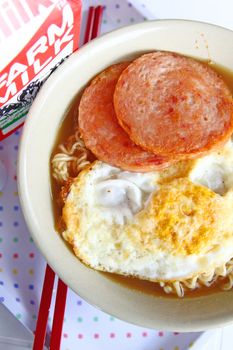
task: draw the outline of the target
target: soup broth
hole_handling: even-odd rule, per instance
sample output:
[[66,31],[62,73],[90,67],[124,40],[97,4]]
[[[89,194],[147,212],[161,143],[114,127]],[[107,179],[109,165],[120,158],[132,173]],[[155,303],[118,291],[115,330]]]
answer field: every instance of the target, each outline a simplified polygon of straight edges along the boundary
[[[59,145],[65,143],[70,135],[74,134],[74,132],[78,127],[78,109],[81,96],[80,92],[73,101],[61,124],[54,146],[51,157],[51,160],[55,154],[59,152]],[[101,272],[105,277],[116,283],[120,283],[121,285],[144,293],[151,294],[156,296],[177,297],[175,294],[165,294],[159,284],[147,281],[143,281],[135,278],[126,277],[115,274]],[[65,228],[61,224],[62,203],[60,195],[61,187],[51,175],[51,188],[55,226],[57,231],[61,232]],[[211,285],[211,288],[204,286],[194,290],[189,290],[185,291],[185,297],[196,297],[211,293],[214,293],[221,290],[221,286],[226,282],[226,278],[219,278],[216,282]],[[217,73],[221,75],[233,94],[233,72],[223,67],[212,62],[207,62]],[[96,158],[92,155],[90,161],[92,161]]]

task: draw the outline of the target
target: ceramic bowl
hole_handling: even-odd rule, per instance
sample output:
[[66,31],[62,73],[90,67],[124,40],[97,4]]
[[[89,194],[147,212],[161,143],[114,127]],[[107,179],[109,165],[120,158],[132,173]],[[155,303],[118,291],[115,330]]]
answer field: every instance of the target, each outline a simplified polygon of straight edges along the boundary
[[225,324],[233,321],[233,292],[218,292],[200,297],[180,299],[176,298],[158,297],[130,289],[112,281],[103,274],[88,268],[79,261],[54,229],[54,221],[51,198],[50,177],[50,155],[60,126],[66,112],[75,96],[87,83],[94,76],[109,65],[131,58],[143,53],[155,50],[163,50],[174,51],[185,55],[211,60],[233,70],[233,32],[220,27],[197,22],[178,20],[162,20],[143,23],[123,28],[102,36],[80,49],[55,71],[43,86],[32,107],[24,127],[20,147],[18,167],[18,179],[20,199],[25,219],[34,241],[50,265],[54,270],[67,285],[90,303],[106,312],[131,323],[150,328],[183,331],[198,331]]

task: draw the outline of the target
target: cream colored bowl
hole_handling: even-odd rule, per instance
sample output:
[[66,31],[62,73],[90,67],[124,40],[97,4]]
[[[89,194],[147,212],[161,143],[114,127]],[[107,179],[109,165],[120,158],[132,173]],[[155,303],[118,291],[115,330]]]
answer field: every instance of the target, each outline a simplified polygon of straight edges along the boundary
[[42,88],[31,109],[24,128],[19,153],[18,176],[19,190],[22,208],[29,229],[36,244],[43,254],[50,265],[66,284],[90,303],[95,305],[108,313],[126,321],[150,328],[184,331],[193,331],[202,330],[228,323],[233,321],[233,292],[220,292],[202,297],[178,299],[172,298],[156,297],[132,290],[115,283],[99,273],[88,268],[81,263],[68,248],[54,228],[54,222],[51,199],[49,159],[63,117],[75,95],[81,90],[94,75],[113,63],[133,57],[137,54],[154,50],[167,50],[206,59],[210,59],[233,70],[233,32],[219,27],[197,22],[173,20],[147,22],[123,28],[103,36],[93,41],[71,56],[48,80]]

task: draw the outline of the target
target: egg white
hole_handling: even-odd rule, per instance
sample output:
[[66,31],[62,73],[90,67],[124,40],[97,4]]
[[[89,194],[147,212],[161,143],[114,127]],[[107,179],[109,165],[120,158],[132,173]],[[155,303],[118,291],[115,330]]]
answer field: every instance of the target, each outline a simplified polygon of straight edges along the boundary
[[[209,272],[221,266],[233,257],[233,149],[231,141],[223,149],[199,159],[174,165],[162,172],[140,173],[130,173],[106,164],[100,161],[95,162],[80,173],[71,186],[63,211],[63,219],[66,225],[66,229],[63,233],[63,237],[72,244],[75,253],[79,259],[92,268],[153,281],[180,281]],[[171,190],[173,185],[176,191],[196,191],[194,202],[198,197],[198,191],[202,189],[204,194],[211,205],[205,208],[201,208],[202,202],[198,204],[200,211],[217,217],[218,223],[213,223],[213,238],[203,241],[198,249],[190,252],[180,250],[160,235],[156,233],[157,223],[156,212],[153,208],[154,203],[164,199],[159,197],[160,192]],[[202,222],[199,215],[200,222],[195,222],[196,217],[191,218],[185,214],[180,228],[178,222],[174,228],[182,240],[182,235],[189,230],[191,235],[202,226]],[[174,201],[171,205],[171,213],[176,215],[178,206],[182,204]],[[184,197],[185,203],[188,204],[188,198]]]

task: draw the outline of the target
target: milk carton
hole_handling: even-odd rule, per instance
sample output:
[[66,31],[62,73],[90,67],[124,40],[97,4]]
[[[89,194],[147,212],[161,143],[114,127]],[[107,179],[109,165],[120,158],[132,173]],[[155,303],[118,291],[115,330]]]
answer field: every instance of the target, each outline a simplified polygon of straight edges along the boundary
[[81,16],[81,0],[0,0],[0,140],[7,136],[17,128],[22,125],[29,108],[43,83],[58,66],[73,52],[78,48]]

